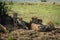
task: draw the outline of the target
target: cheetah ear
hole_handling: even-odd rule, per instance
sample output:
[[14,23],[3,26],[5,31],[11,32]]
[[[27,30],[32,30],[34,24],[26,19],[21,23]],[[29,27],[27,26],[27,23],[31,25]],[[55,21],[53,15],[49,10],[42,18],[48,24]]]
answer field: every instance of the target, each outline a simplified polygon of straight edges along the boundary
[[50,25],[53,24],[53,23],[54,22],[50,21],[46,24]]

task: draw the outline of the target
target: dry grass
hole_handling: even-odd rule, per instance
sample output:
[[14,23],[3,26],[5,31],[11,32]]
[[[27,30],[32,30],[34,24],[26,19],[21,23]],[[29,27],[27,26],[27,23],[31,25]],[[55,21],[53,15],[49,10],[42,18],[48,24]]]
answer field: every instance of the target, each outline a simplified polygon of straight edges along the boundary
[[[23,30],[24,29],[16,30],[16,31],[13,31],[10,33],[10,35],[12,38],[20,39],[20,40],[60,40],[60,33],[57,32],[56,34],[55,32],[53,33],[53,32],[38,32],[38,31],[33,31],[33,30]],[[55,33],[55,34],[54,34]]]
[[1,34],[0,32],[0,39],[7,40],[60,40],[60,32],[59,34],[58,30],[50,32],[42,32],[31,30],[18,29],[16,30],[15,30],[7,34]]

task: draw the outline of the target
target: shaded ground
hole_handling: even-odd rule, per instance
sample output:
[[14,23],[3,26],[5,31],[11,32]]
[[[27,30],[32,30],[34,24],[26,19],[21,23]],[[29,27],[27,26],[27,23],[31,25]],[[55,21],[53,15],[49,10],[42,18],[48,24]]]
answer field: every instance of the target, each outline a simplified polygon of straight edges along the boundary
[[0,40],[3,40],[1,39],[6,40],[60,40],[60,30],[56,30],[51,32],[41,32],[37,31],[29,30],[18,29],[11,32],[12,33],[2,34],[0,32]]

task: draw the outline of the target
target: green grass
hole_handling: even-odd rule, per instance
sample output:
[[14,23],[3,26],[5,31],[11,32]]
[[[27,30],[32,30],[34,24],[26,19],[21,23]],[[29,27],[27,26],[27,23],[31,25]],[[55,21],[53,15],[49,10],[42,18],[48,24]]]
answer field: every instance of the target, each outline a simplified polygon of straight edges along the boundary
[[[52,21],[56,23],[56,22],[59,23],[60,23],[60,4],[56,4],[54,5],[51,3],[34,3],[37,5],[25,5],[27,4],[21,5],[16,3],[12,5],[7,5],[12,7],[12,11],[13,10],[19,14],[19,16],[21,16],[25,21],[29,22],[31,18],[31,17],[36,16],[39,18],[43,19],[43,23],[47,23],[48,21]],[[32,2],[32,4],[33,4],[33,3]]]
[[13,40],[13,38],[9,36],[8,39],[9,40]]

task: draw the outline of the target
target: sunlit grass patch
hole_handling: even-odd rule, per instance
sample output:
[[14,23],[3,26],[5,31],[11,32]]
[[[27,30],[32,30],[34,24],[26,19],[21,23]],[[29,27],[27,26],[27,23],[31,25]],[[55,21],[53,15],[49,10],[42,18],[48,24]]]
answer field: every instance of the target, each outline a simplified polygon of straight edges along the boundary
[[29,22],[32,16],[37,16],[39,18],[43,19],[43,23],[46,23],[51,20],[54,22],[57,21],[55,22],[59,22],[60,18],[60,6],[57,4],[53,5],[52,3],[31,3],[32,5],[29,4],[29,5],[26,3],[23,4],[25,5],[21,5],[20,3],[16,3],[12,5],[11,4],[12,10],[13,10],[19,14],[19,16],[22,16],[24,20]]

